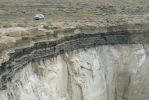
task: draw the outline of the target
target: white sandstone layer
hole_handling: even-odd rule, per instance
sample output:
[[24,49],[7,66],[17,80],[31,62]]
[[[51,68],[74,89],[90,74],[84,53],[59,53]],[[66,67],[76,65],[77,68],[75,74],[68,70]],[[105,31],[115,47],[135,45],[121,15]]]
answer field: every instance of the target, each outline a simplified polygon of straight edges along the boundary
[[6,90],[0,91],[0,100],[149,100],[149,75],[148,77],[149,70],[149,45],[145,44],[144,45],[140,44],[136,44],[134,45],[113,45],[100,46],[86,50],[79,50],[64,54],[52,59],[42,60],[38,62],[34,62],[30,63],[14,77],[11,83],[8,84],[8,89]]

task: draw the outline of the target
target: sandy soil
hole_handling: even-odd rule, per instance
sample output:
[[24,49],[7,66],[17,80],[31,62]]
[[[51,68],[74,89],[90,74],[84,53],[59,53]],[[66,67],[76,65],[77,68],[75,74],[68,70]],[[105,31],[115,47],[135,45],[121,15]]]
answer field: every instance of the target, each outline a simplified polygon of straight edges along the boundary
[[[56,21],[80,21],[78,22],[85,21],[90,21],[103,23],[104,21],[108,21],[112,22],[114,19],[114,22],[118,18],[118,22],[120,20],[118,17],[123,16],[127,18],[134,16],[143,16],[143,17],[149,14],[149,1],[147,0],[0,0],[0,28],[17,27],[21,27],[32,26],[36,25],[40,23],[50,23]],[[33,16],[38,13],[41,13],[45,15],[47,19],[40,21],[35,21],[33,20]],[[123,21],[122,17],[121,21]]]

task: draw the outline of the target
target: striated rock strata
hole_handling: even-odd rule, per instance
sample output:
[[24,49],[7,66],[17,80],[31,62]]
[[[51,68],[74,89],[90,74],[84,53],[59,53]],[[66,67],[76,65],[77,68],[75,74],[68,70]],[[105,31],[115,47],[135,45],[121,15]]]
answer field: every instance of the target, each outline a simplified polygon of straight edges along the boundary
[[[102,27],[94,24],[90,24],[80,25],[73,23],[77,25],[72,27],[73,26],[68,25],[68,27],[49,26],[43,25],[36,27],[21,29],[20,28],[21,32],[14,33],[14,31],[10,32],[11,29],[5,30],[1,35],[2,44],[1,48],[0,77],[1,84],[0,85],[0,97],[3,100],[146,100],[149,98],[147,94],[149,90],[146,86],[148,86],[148,79],[147,75],[148,71],[148,56],[149,30],[148,23],[132,24],[111,25]],[[3,40],[3,35],[6,34],[5,38],[13,38],[14,43],[9,41],[5,43],[11,46],[5,46]],[[146,87],[145,91],[142,86]]]
[[148,75],[148,62],[149,58],[148,54],[149,50],[149,44],[122,44],[120,45],[105,45],[99,46],[95,48],[91,48],[86,50],[76,50],[72,52],[63,54],[56,57],[52,59],[40,59],[39,61],[31,62],[25,65],[23,69],[17,73],[12,79],[12,81],[7,84],[8,88],[0,92],[0,96],[1,100],[146,100],[149,98],[148,93],[149,90],[148,85],[149,78]]
[[[8,81],[11,81],[12,78],[15,74],[17,72],[21,69],[27,64],[34,61],[42,59],[50,58],[58,55],[61,54],[75,50],[77,50],[83,48],[88,48],[95,47],[99,45],[107,45],[112,44],[110,45],[123,44],[132,44],[147,43],[149,42],[148,38],[149,38],[148,30],[143,30],[145,29],[140,30],[136,30],[132,28],[131,31],[128,27],[125,31],[124,29],[127,27],[123,26],[115,26],[116,27],[112,27],[106,28],[109,30],[105,33],[91,33],[93,34],[85,33],[81,33],[74,35],[66,36],[57,40],[53,41],[45,40],[47,41],[41,42],[37,42],[33,44],[33,46],[28,47],[19,49],[15,49],[14,52],[8,54],[9,56],[9,60],[1,64],[0,68],[1,80],[1,89],[5,89]],[[136,25],[131,25],[136,28],[138,26]],[[139,27],[141,26],[143,25],[139,25]]]

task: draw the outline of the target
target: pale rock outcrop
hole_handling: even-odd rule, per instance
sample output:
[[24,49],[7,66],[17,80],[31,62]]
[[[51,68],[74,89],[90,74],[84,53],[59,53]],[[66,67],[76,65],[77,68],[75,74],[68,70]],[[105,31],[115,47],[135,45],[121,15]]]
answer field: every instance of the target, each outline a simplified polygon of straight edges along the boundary
[[149,79],[147,74],[148,74],[148,52],[149,45],[145,44],[137,44],[135,45],[121,45],[109,46],[111,45],[103,46],[98,46],[98,47],[86,50],[85,51],[81,49],[70,53],[66,53],[58,56],[52,59],[42,60],[39,62],[33,62],[28,64],[23,70],[16,74],[11,83],[8,83],[9,88],[0,92],[0,96],[1,100],[16,100],[147,100],[149,91],[148,84]]

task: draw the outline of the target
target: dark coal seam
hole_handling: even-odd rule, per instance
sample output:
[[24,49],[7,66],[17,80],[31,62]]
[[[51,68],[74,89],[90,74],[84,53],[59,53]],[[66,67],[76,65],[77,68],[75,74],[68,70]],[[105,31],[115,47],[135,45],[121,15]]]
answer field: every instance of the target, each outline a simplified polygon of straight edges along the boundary
[[[20,49],[16,49],[14,53],[11,53],[9,54],[10,58],[7,62],[2,63],[2,64],[0,67],[0,75],[4,74],[3,75],[1,81],[2,85],[1,83],[0,89],[6,89],[6,83],[11,80],[15,73],[22,69],[24,66],[30,62],[42,59],[55,57],[60,54],[64,54],[64,53],[83,48],[90,48],[95,47],[99,45],[107,45],[126,44],[131,44],[144,43],[148,43],[149,41],[145,41],[140,39],[140,35],[142,36],[146,36],[143,38],[148,38],[149,36],[148,34],[132,34],[126,31],[121,31],[123,32],[115,32],[113,33],[111,32],[107,34],[103,33],[91,34],[80,34],[72,36],[65,37],[60,39],[56,41],[50,41],[35,43],[34,46],[26,48]],[[134,36],[138,38],[137,40],[133,38]],[[144,39],[147,40],[149,39]],[[126,34],[123,34],[124,33]]]

